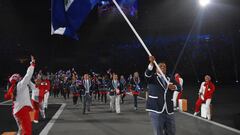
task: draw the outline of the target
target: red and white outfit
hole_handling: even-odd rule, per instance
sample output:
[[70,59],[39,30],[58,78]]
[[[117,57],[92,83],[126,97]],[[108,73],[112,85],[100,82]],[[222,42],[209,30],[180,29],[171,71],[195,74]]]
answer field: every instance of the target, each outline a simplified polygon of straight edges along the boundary
[[210,105],[213,93],[214,93],[215,89],[215,85],[210,81],[206,82],[202,82],[201,86],[199,90],[199,96],[197,102],[196,100],[195,109],[195,115],[200,112],[200,108],[202,103],[204,102],[206,103],[207,111],[207,118],[210,119],[211,119],[210,112]]
[[50,89],[51,88],[50,81],[47,79],[45,79],[44,82],[46,83],[46,87],[44,96],[43,107],[46,108],[48,107],[48,101]]
[[8,91],[9,92],[5,94],[5,98],[8,99],[13,99],[13,115],[17,123],[19,130],[18,129],[18,134],[23,135],[31,135],[32,133],[32,124],[29,113],[32,109],[33,108],[31,103],[29,91],[29,85],[31,81],[30,81],[32,77],[34,70],[35,65],[32,63],[29,67],[26,74],[23,78],[24,79],[20,80],[20,76],[18,76],[19,78],[15,80],[13,76],[9,79],[12,84]]
[[177,104],[182,95],[183,89],[183,80],[178,74],[175,78],[176,81],[179,85],[180,83],[181,89],[180,93],[179,91],[174,91],[173,96],[173,100],[174,108],[178,107],[177,106]]
[[34,111],[34,122],[37,123],[38,123],[39,117],[40,106],[39,103],[39,89],[34,85],[36,84],[31,83],[30,87],[32,90],[32,95],[31,100],[32,98],[32,103]]
[[47,83],[44,81],[43,81],[39,84],[41,85],[36,85],[36,88],[40,89],[39,90],[39,106],[40,112],[42,116],[42,118],[44,118],[45,120],[46,115],[45,117],[44,103],[44,98],[45,92],[48,88]]

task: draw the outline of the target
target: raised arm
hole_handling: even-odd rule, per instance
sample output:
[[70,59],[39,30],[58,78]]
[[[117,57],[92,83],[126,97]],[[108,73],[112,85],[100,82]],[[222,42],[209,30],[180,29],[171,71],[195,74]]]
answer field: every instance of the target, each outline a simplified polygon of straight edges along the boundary
[[153,74],[153,70],[154,64],[153,63],[155,59],[154,56],[149,56],[149,60],[150,62],[147,69],[146,68],[145,75],[146,78],[151,78]]
[[29,84],[31,79],[34,72],[35,64],[35,60],[33,56],[31,56],[31,60],[30,65],[27,70],[27,72],[23,78],[19,83],[22,85],[26,85]]

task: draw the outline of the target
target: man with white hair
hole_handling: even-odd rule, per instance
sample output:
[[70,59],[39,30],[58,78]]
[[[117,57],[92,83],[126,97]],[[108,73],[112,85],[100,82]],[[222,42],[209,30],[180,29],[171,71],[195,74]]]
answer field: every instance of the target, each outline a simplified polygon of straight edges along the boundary
[[204,80],[205,78],[205,81],[201,83],[201,87],[200,87],[199,91],[198,95],[199,94],[198,100],[196,102],[195,106],[195,110],[194,114],[195,116],[200,112],[200,108],[203,102],[207,103],[206,104],[207,110],[207,117],[210,121],[211,118],[210,113],[210,105],[212,97],[213,94],[215,90],[215,86],[214,85],[211,81],[211,77],[209,75],[205,75]]

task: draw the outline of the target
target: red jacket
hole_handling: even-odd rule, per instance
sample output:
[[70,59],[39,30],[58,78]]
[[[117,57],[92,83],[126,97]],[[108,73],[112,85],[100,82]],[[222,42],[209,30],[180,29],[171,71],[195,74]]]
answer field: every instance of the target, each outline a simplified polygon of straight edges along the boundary
[[39,90],[39,103],[41,103],[42,102],[44,98],[45,87],[46,86],[42,85],[42,82],[40,85],[36,86]]
[[46,92],[47,91],[50,89],[50,81],[49,83],[45,80],[44,80],[39,84],[41,85],[36,86],[39,90],[39,103],[41,103],[44,98],[44,95]]
[[215,90],[215,86],[210,80],[209,82],[205,82],[204,85],[205,88],[204,93],[204,99],[209,99],[210,98],[211,99],[213,94]]
[[[45,89],[45,94],[47,91],[49,92],[50,91],[51,85],[50,85],[50,81],[47,79],[42,81],[46,83],[46,87],[45,87],[46,89]],[[46,91],[46,90],[48,90]]]

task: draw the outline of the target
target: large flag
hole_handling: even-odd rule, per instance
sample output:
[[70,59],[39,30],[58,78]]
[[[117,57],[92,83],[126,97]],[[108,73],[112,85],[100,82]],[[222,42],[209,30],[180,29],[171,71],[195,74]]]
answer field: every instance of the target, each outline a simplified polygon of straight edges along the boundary
[[51,18],[51,33],[52,35],[55,34],[65,35],[72,38],[77,39],[79,39],[78,34],[77,36],[76,32],[79,28],[95,5],[97,4],[98,0],[52,0],[51,6],[52,11]]

